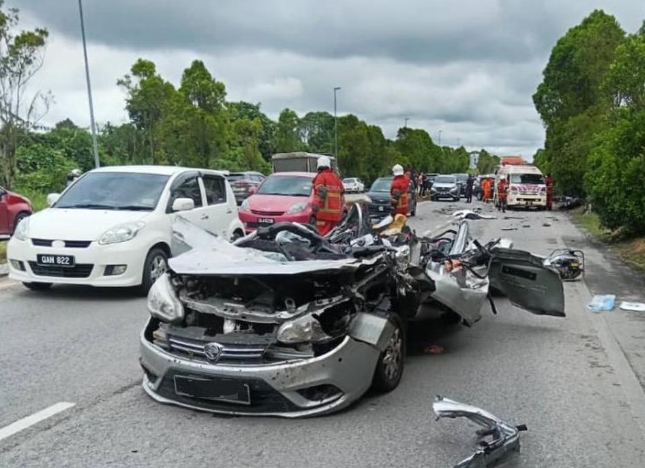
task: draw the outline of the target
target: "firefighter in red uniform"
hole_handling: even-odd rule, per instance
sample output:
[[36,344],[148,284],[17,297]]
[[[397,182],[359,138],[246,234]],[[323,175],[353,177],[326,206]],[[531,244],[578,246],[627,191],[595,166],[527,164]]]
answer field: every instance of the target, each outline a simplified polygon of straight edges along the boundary
[[555,183],[553,177],[548,173],[545,179],[546,187],[546,206],[547,210],[552,210],[554,191],[554,187]]
[[406,216],[408,215],[408,200],[409,180],[404,173],[404,168],[398,164],[393,167],[393,173],[394,177],[392,181],[390,193],[391,193],[391,198],[394,215],[399,214]]
[[507,181],[504,176],[498,183],[497,188],[497,195],[499,204],[498,207],[498,211],[506,212],[507,200],[507,195],[508,185]]
[[342,203],[343,185],[341,179],[332,171],[330,158],[326,156],[320,156],[317,161],[317,167],[318,173],[313,180],[313,192],[314,196],[313,209],[316,227],[321,235],[324,236],[330,232],[338,223],[342,217]]

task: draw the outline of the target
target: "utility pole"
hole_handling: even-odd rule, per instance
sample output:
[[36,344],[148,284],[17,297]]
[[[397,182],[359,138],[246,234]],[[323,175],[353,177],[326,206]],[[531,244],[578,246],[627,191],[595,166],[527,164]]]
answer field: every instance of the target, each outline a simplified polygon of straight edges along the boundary
[[341,90],[341,87],[335,87],[333,88],[334,94],[334,131],[335,137],[334,135],[335,145],[334,155],[337,159],[338,157],[338,132],[337,109],[337,91]]
[[100,163],[98,151],[96,128],[94,113],[92,93],[87,51],[85,28],[82,4],[82,0],[78,0],[79,8],[80,21],[84,56],[86,80],[89,104],[92,138],[94,158],[96,168],[100,167]]
[[404,128],[407,128],[407,124],[410,119],[407,117],[406,116],[405,121]]

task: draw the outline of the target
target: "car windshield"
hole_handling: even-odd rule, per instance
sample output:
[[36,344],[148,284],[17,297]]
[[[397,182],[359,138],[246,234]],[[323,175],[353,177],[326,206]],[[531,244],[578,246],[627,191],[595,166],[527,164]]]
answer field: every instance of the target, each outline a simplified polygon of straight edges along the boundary
[[355,181],[355,179],[351,178],[350,178],[343,179],[343,182],[346,183],[354,183]]
[[445,184],[452,184],[456,183],[456,181],[455,177],[449,176],[438,176],[434,179],[434,183]]
[[510,182],[516,184],[545,184],[544,179],[542,175],[538,174],[511,174],[510,177]]
[[291,196],[301,196],[305,197],[311,195],[312,185],[312,178],[301,176],[269,176],[261,185],[257,192],[257,194]]
[[392,182],[392,178],[380,178],[375,181],[372,185],[370,191],[373,192],[390,192]]
[[55,204],[55,208],[99,209],[140,211],[153,211],[157,205],[169,177],[165,175],[121,172],[96,172],[87,174],[76,181],[61,197]]

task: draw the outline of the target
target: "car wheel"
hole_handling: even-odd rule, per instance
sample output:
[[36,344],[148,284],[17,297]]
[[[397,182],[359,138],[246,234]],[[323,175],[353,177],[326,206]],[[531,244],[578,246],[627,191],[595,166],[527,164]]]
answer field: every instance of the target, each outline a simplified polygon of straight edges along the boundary
[[29,213],[24,212],[20,212],[16,217],[14,221],[12,236],[15,231],[18,225],[21,221],[29,216]]
[[52,283],[51,283],[30,282],[32,283],[23,283],[24,286],[29,289],[33,291],[44,291],[49,289],[52,287]]
[[460,200],[460,198],[458,197],[453,197],[453,202],[459,202]]
[[154,282],[166,272],[168,267],[168,258],[165,252],[159,248],[153,248],[148,254],[145,261],[141,289],[142,292],[147,294]]
[[243,237],[244,237],[244,235],[241,231],[237,230],[233,233],[231,240],[231,243]]
[[405,326],[402,318],[397,314],[392,314],[389,318],[390,322],[394,325],[394,331],[385,349],[380,356],[376,368],[373,380],[372,387],[377,391],[385,393],[394,390],[399,384],[404,370],[404,366],[406,347]]

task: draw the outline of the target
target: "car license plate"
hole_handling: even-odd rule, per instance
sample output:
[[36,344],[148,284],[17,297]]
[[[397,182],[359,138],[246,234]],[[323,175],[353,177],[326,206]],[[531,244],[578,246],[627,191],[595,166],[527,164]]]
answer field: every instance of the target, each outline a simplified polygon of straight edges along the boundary
[[275,220],[272,218],[259,218],[258,222],[259,222],[260,225],[271,225],[275,223]]
[[75,257],[66,255],[37,254],[37,265],[45,267],[61,267],[70,268],[75,266]]
[[577,268],[579,267],[579,263],[572,262],[570,265],[572,268]]
[[175,391],[177,395],[226,402],[244,405],[251,405],[249,385],[230,379],[212,379],[177,375],[174,378]]

